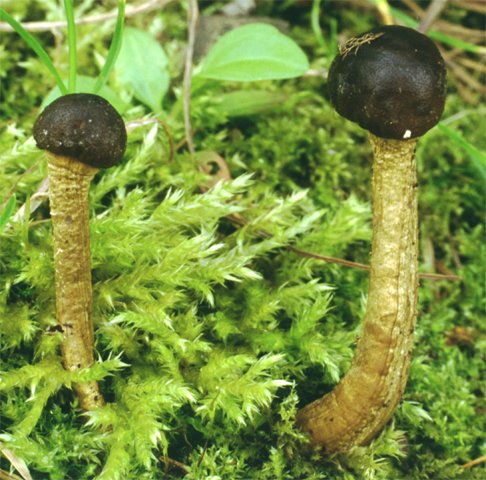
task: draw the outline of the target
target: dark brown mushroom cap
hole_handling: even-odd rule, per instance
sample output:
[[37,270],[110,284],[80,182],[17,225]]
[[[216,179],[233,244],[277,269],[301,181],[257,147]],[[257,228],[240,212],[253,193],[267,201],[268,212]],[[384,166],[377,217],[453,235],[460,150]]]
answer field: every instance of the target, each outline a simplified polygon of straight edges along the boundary
[[382,26],[349,41],[340,49],[340,53],[334,60],[330,68],[328,82],[331,102],[338,113],[344,117],[359,124],[363,128],[382,138],[405,139],[421,136],[438,122],[443,112],[446,93],[446,73],[445,64],[435,44],[426,36],[412,29],[399,26]]
[[99,168],[109,168],[120,161],[126,148],[127,136],[125,126],[121,117],[108,101],[97,95],[80,93],[62,96],[47,106],[38,118],[34,125],[33,134],[38,147],[55,154],[71,157],[86,164]]

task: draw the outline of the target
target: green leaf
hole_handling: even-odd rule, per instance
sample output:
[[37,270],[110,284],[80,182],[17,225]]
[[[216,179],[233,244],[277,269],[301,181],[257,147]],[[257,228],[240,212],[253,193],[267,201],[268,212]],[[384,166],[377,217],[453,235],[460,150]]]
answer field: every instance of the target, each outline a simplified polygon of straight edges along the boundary
[[74,93],[76,90],[77,68],[76,25],[75,21],[73,4],[72,0],[64,0],[64,5],[67,24],[67,31],[69,54],[69,66],[68,89],[69,93]]
[[167,69],[168,61],[166,54],[157,41],[149,34],[139,29],[133,28],[126,28],[124,34],[121,48],[116,65],[117,78],[120,83],[130,89],[134,96],[140,101],[150,107],[152,111],[157,112],[161,111],[161,102],[169,87],[170,77]]
[[222,36],[211,49],[205,59],[198,74],[202,77],[220,80],[241,81],[250,81],[291,78],[302,75],[308,68],[308,61],[304,52],[293,40],[279,32],[276,28],[270,25],[256,23],[239,27]]
[[125,18],[125,8],[126,4],[125,0],[118,0],[118,10],[115,30],[105,63],[99,75],[96,83],[94,87],[93,93],[97,94],[105,84],[110,73],[114,66],[120,52],[123,35]]
[[220,102],[214,106],[217,111],[230,117],[247,116],[263,112],[280,107],[287,100],[287,96],[278,92],[272,92],[261,90],[241,90],[227,93],[220,96]]
[[[121,115],[127,109],[128,105],[123,101],[120,98],[111,88],[105,85],[100,90],[97,94],[106,99]],[[97,79],[92,77],[78,75],[76,83],[76,93],[93,93]],[[41,105],[41,111],[48,105],[61,96],[61,90],[56,86],[44,99]]]
[[0,213],[0,230],[1,230],[5,227],[9,220],[12,215],[16,205],[16,199],[15,195],[12,195],[8,201],[4,208]]

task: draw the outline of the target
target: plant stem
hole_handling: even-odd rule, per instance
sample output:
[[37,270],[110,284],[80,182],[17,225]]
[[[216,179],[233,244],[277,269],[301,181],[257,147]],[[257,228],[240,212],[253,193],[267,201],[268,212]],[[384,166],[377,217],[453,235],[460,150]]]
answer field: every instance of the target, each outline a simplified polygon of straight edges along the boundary
[[76,33],[76,26],[74,16],[74,12],[72,0],[64,0],[64,4],[67,23],[67,28],[69,51],[69,65],[68,88],[69,93],[75,93],[76,89],[77,62]]
[[415,150],[415,140],[387,140],[370,135],[374,155],[372,196],[373,204],[373,235],[367,310],[364,319],[363,329],[350,369],[333,391],[302,409],[297,416],[298,425],[310,435],[311,444],[330,453],[344,451],[354,446],[367,443],[377,435],[392,416],[404,390],[408,376],[415,323],[418,282],[418,233]]
[[[92,306],[92,294],[89,225],[88,198],[89,185],[97,169],[70,158],[48,153],[48,167],[50,183],[49,192],[50,207],[53,230],[54,257],[56,292],[56,316],[64,335],[64,341],[62,345],[62,353],[64,368],[69,371],[90,367],[94,360],[93,350],[94,336],[91,316]],[[81,407],[86,411],[103,405],[103,399],[96,381],[75,384]]]

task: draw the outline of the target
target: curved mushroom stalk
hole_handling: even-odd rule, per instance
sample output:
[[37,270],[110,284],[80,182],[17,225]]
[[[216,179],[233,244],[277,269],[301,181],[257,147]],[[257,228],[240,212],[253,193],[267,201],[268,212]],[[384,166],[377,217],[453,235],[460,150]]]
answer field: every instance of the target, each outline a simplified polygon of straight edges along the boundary
[[350,370],[333,391],[302,409],[297,416],[298,424],[310,434],[311,443],[329,452],[340,452],[368,442],[379,432],[391,417],[404,390],[408,375],[416,314],[417,291],[418,233],[415,153],[416,139],[438,123],[443,110],[446,94],[446,75],[445,64],[437,48],[430,39],[412,29],[399,26],[382,26],[349,40],[341,49],[330,67],[328,81],[330,100],[338,113],[369,131],[374,154],[372,195],[373,209],[373,237],[367,312],[364,319],[363,331]]
[[[53,229],[54,259],[56,291],[56,310],[57,320],[64,334],[64,341],[61,347],[64,367],[67,371],[92,366],[94,359],[93,352],[94,336],[91,316],[92,306],[92,293],[89,228],[88,193],[91,181],[98,169],[68,157],[47,153],[50,184],[49,198]],[[103,401],[97,382],[78,383],[74,386],[82,409],[89,410],[102,405]]]
[[415,157],[415,140],[390,140],[377,137],[370,134],[374,155],[372,196],[373,208],[373,237],[367,311],[364,320],[363,331],[350,369],[333,391],[302,409],[297,416],[298,425],[310,435],[311,444],[330,452],[345,451],[353,446],[367,443],[380,432],[392,415],[403,393],[408,376],[415,323],[418,284],[417,263],[418,252],[417,187]]

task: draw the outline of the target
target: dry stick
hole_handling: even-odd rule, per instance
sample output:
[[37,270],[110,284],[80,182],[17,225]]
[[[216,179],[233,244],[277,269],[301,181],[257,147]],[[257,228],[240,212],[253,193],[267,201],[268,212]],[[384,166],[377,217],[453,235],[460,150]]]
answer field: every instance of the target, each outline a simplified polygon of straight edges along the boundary
[[193,142],[193,136],[190,118],[190,102],[191,92],[192,70],[192,65],[196,32],[198,17],[198,4],[197,0],[188,0],[188,42],[185,61],[185,65],[183,83],[183,107],[185,132],[189,153],[194,154],[195,150]]
[[462,467],[460,468],[467,469],[471,468],[481,463],[486,462],[486,455],[484,455],[482,456],[477,458],[460,466]]
[[168,468],[173,467],[177,468],[178,469],[185,474],[188,474],[190,471],[190,467],[178,461],[167,456],[162,456],[158,458],[165,463]]
[[[305,258],[310,258],[330,263],[341,265],[346,267],[370,271],[370,266],[366,264],[347,260],[335,257],[318,254],[297,248],[286,244],[285,249]],[[446,280],[451,281],[463,281],[460,276],[453,274],[424,273],[418,273],[420,279],[423,279],[435,281],[442,281]],[[247,221],[241,214],[233,214],[226,217],[232,222],[242,226],[247,225]],[[258,235],[265,238],[270,238],[273,236],[269,233],[262,229],[258,230]]]
[[7,472],[3,471],[5,470],[0,470],[0,480],[22,480],[21,478],[16,475],[12,475]]
[[428,7],[417,29],[420,33],[426,33],[431,26],[447,5],[448,0],[433,0]]
[[152,118],[145,118],[147,119],[133,120],[126,123],[127,132],[130,132],[142,126],[148,125],[156,123],[162,126],[167,136],[169,143],[169,157],[168,162],[170,163],[173,161],[176,150],[172,133],[168,124],[160,119]]
[[[151,0],[135,7],[127,6],[125,16],[126,18],[134,16],[138,14],[148,12],[159,8],[163,8],[174,0]],[[39,32],[44,31],[48,31],[67,27],[67,21],[40,21],[38,22],[25,22],[21,24],[26,30]],[[118,13],[116,10],[112,12],[75,19],[76,26],[77,25],[98,23],[117,18]],[[9,32],[14,30],[9,24],[0,21],[0,31]]]

